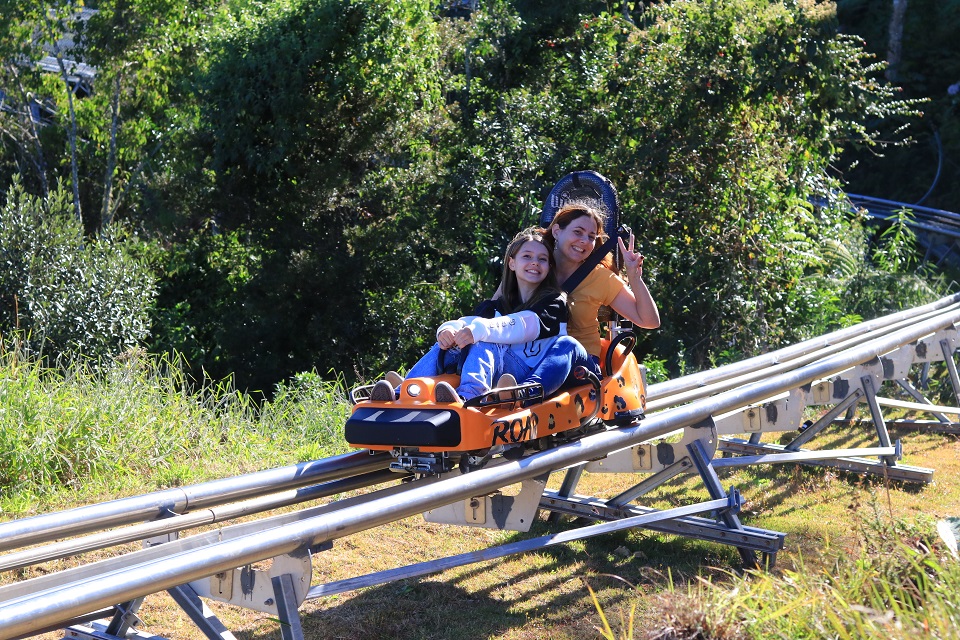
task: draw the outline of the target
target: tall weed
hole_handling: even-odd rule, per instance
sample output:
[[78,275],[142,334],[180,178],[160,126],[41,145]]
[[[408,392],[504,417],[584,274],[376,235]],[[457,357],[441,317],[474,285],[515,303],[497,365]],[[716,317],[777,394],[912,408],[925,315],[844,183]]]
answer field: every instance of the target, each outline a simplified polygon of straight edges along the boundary
[[152,485],[160,487],[194,482],[331,455],[343,449],[338,431],[346,405],[338,400],[346,396],[342,386],[305,377],[306,382],[283,387],[275,400],[260,407],[250,397],[235,390],[229,380],[193,388],[182,363],[175,358],[159,358],[134,350],[103,364],[75,360],[57,369],[27,356],[21,344],[10,338],[0,344],[0,489],[4,497],[0,507],[8,509],[38,500],[65,488],[76,491],[95,486],[117,489],[135,478],[140,487]]
[[604,638],[634,638],[632,628],[644,627],[643,639],[668,640],[687,638],[711,639],[834,638],[895,640],[919,637],[954,638],[960,625],[960,609],[956,604],[956,594],[960,592],[960,563],[949,554],[938,539],[932,522],[886,521],[875,508],[871,518],[862,522],[859,553],[851,556],[841,553],[822,570],[810,570],[799,556],[795,568],[774,572],[752,571],[739,575],[730,572],[725,580],[698,578],[684,589],[671,584],[667,591],[647,601],[648,619],[657,623],[640,625],[629,619],[630,630],[612,628],[599,606]]

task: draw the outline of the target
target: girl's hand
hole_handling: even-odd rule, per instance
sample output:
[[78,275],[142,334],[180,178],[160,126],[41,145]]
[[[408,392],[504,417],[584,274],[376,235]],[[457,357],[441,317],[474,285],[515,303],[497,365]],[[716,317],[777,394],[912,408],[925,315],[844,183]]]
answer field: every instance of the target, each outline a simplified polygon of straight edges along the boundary
[[462,349],[470,345],[475,343],[475,339],[469,327],[465,327],[456,332],[455,337],[456,346]]
[[635,275],[642,278],[642,267],[644,259],[643,255],[634,251],[635,241],[634,235],[631,233],[629,237],[629,247],[625,246],[624,242],[622,238],[618,238],[618,244],[624,260],[624,265],[626,268],[628,275]]
[[456,333],[451,329],[444,329],[437,334],[437,341],[441,349],[448,350],[456,346]]

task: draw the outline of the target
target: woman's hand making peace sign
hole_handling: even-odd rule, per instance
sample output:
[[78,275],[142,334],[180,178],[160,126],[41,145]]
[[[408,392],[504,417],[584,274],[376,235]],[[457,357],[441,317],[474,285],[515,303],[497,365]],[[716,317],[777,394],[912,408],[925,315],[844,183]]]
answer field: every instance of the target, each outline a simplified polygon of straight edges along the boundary
[[629,285],[620,292],[611,304],[612,308],[619,314],[641,328],[654,329],[660,326],[659,311],[642,277],[644,256],[635,250],[635,238],[631,232],[627,245],[622,238],[618,238],[618,244],[624,260]]
[[627,270],[628,276],[635,275],[642,278],[642,268],[644,256],[634,250],[635,240],[633,233],[631,232],[629,238],[629,247],[625,246],[622,236],[618,238],[618,245],[624,260],[624,265]]

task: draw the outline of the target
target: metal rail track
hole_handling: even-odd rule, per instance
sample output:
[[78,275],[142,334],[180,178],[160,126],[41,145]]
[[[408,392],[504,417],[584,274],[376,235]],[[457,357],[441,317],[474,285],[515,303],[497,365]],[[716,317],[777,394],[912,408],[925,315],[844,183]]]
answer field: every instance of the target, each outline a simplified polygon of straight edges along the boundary
[[[301,638],[297,609],[304,600],[350,589],[640,525],[735,545],[746,563],[757,564],[757,552],[771,560],[783,545],[783,534],[743,526],[738,520],[739,494],[723,490],[716,471],[736,464],[803,463],[877,457],[848,470],[871,473],[870,466],[923,478],[923,473],[896,464],[900,449],[887,436],[876,392],[884,380],[900,380],[911,363],[926,366],[936,358],[927,351],[939,346],[956,391],[960,385],[953,360],[956,326],[960,319],[960,295],[863,324],[756,358],[650,387],[649,416],[636,425],[605,431],[514,461],[506,461],[463,475],[409,478],[349,498],[176,539],[169,535],[176,532],[399,479],[384,470],[390,457],[363,452],[0,524],[0,550],[13,551],[0,557],[0,571],[134,540],[148,539],[145,549],[0,587],[0,639],[20,637],[73,624],[75,633],[87,633],[79,623],[112,614],[112,622],[81,637],[118,638],[132,633],[137,608],[144,597],[168,589],[208,638],[232,637],[209,613],[198,595],[277,614],[283,623],[284,637]],[[540,509],[604,522],[509,546],[380,573],[330,585],[311,586],[311,555],[329,547],[334,540],[423,512],[442,522],[523,530]],[[751,440],[743,458],[712,459],[724,434],[800,429],[798,405],[838,403],[822,421],[803,430],[816,432],[858,401],[869,404],[880,445],[853,451],[813,452],[801,448],[813,435],[801,436],[784,450],[772,451]],[[699,473],[712,497],[710,501],[661,512],[629,503],[679,473]],[[644,473],[648,478],[629,491],[605,501],[572,496],[579,474],[590,465],[599,471]],[[544,491],[549,474],[564,470],[568,473],[560,492]],[[517,498],[498,499],[500,489],[521,483]],[[770,422],[771,407],[791,416],[792,422]],[[657,442],[678,431],[685,434],[682,442]],[[271,567],[258,573],[253,564],[272,559]],[[767,416],[767,422],[747,417],[751,411]]]

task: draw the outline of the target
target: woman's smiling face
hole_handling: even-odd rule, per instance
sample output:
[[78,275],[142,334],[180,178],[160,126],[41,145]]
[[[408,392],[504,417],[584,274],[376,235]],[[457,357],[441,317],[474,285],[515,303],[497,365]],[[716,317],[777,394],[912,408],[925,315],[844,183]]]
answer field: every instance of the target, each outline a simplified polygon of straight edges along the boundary
[[591,254],[595,247],[598,230],[596,221],[590,215],[582,215],[572,220],[564,229],[557,226],[553,228],[552,232],[556,242],[556,250],[558,254],[558,259],[562,258],[575,263],[581,263]]

